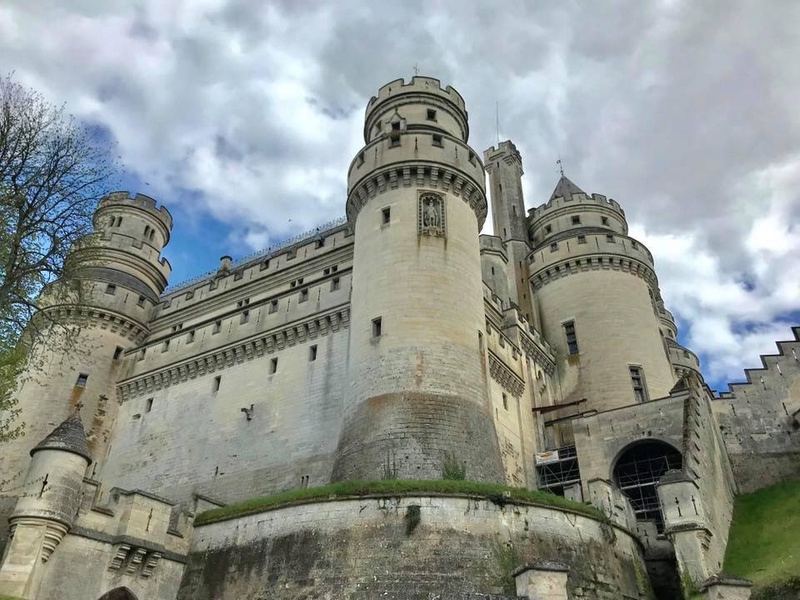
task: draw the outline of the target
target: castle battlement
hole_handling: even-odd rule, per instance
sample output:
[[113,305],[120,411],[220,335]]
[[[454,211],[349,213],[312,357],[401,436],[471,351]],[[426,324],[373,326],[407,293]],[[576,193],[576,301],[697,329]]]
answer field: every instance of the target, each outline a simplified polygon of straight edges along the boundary
[[98,210],[113,207],[132,207],[142,209],[158,219],[166,228],[168,233],[172,229],[173,223],[172,215],[164,205],[158,206],[156,201],[150,197],[140,193],[133,195],[126,191],[115,191],[102,198],[98,204]]
[[521,166],[521,156],[513,141],[507,140],[499,143],[497,147],[493,146],[490,147],[484,151],[484,160],[487,164],[487,169],[491,168],[490,163],[494,160],[502,157],[507,161],[512,160],[518,162]]
[[590,195],[583,193],[575,193],[568,197],[557,197],[535,208],[529,209],[528,214],[530,219],[536,220],[548,214],[549,212],[564,208],[574,208],[576,204],[593,205],[612,210],[624,218],[626,214],[618,202],[603,195],[594,193]]
[[434,95],[454,104],[466,114],[466,106],[463,97],[451,86],[442,87],[439,79],[421,76],[414,76],[408,84],[404,79],[397,79],[379,88],[378,93],[369,100],[366,111],[368,114],[385,101],[401,94],[420,93]]

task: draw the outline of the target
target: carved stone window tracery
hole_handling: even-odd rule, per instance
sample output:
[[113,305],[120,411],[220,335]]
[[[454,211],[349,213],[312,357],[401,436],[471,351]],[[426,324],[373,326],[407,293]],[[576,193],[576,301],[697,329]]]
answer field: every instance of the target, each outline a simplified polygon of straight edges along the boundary
[[419,194],[418,215],[418,233],[421,235],[428,235],[438,237],[446,237],[445,208],[445,200],[443,195],[431,192],[423,192]]

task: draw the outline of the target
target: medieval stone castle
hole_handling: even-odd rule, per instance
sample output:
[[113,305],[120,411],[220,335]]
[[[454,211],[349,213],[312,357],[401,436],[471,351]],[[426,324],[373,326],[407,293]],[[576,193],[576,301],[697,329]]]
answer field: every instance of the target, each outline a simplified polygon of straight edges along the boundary
[[[629,234],[623,206],[561,177],[549,199],[528,211],[522,195],[522,158],[510,140],[479,154],[469,146],[466,104],[456,90],[420,76],[383,85],[367,104],[363,146],[348,168],[346,218],[236,263],[224,256],[215,272],[167,289],[170,264],[161,256],[173,226],[169,211],[147,196],[112,192],[96,208],[93,233],[72,253],[89,293],[82,305],[58,304],[48,309],[79,328],[79,344],[67,355],[49,351],[50,338],[37,351],[42,366],[20,382],[17,393],[26,435],[0,448],[0,480],[8,481],[1,500],[0,596],[45,600],[432,599],[679,598],[677,579],[690,580],[710,597],[747,598],[747,583],[716,576],[721,570],[734,496],[800,474],[800,344],[798,330],[742,382],[717,397],[704,385],[696,356],[677,341],[675,320],[662,302],[652,254]],[[291,503],[194,526],[202,511],[277,492],[350,480],[440,480],[449,464],[469,480],[547,491],[600,509],[602,517],[542,503],[427,493],[338,497]],[[516,559],[516,596],[504,589],[497,577],[504,556]],[[494,235],[478,235],[488,214],[490,196]]]

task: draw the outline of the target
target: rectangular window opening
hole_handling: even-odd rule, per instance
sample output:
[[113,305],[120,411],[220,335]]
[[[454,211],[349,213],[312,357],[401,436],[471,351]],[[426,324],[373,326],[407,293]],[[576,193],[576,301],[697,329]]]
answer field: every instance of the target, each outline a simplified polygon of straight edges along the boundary
[[249,321],[249,317],[250,315],[249,310],[245,310],[241,313],[240,322],[241,324],[245,324]]
[[140,295],[137,301],[137,306],[142,307],[144,306],[145,302],[145,297]]
[[390,142],[389,146],[390,148],[399,147],[401,144],[401,139],[399,134],[395,134],[390,136]]
[[114,360],[119,360],[124,350],[122,347],[117,346],[115,349],[113,357]]
[[269,369],[269,374],[275,374],[277,370],[278,362],[278,358],[276,357],[271,359]]
[[340,278],[338,277],[334,277],[331,281],[331,291],[337,290],[340,289]]
[[432,137],[432,145],[440,147],[443,147],[442,135],[438,134],[433,134]]
[[80,373],[77,378],[75,385],[77,387],[85,387],[87,383],[89,374]]
[[550,225],[546,225],[544,229],[545,233],[548,234],[552,232],[552,226]]
[[317,345],[312,345],[309,350],[309,361],[313,362],[314,361],[316,360],[317,356]]
[[574,321],[570,321],[563,324],[563,326],[567,343],[568,351],[569,355],[574,355],[579,353],[577,340]]
[[508,411],[508,398],[506,393],[503,393],[502,396],[502,401],[504,410]]
[[212,392],[216,393],[217,392],[219,391],[221,383],[221,376],[215,376],[212,383]]
[[113,296],[116,292],[116,285],[112,284],[108,284],[105,293]]
[[635,402],[642,403],[647,401],[647,392],[644,379],[643,369],[638,366],[629,366]]
[[559,247],[557,242],[555,242],[550,244],[550,250],[551,252],[555,252],[557,251]]
[[616,242],[615,241],[614,235],[608,234],[606,237],[607,242],[612,243]]
[[305,302],[308,300],[309,294],[309,290],[306,288],[300,291],[300,297],[299,302]]
[[437,121],[436,120],[436,110],[431,109],[427,109],[427,120]]
[[145,412],[151,412],[153,406],[154,398],[147,398],[146,403]]
[[576,225],[581,223],[581,221],[580,216],[579,216],[576,215],[571,217],[571,221],[573,225]]
[[382,209],[382,224],[385,225],[389,224],[391,219],[391,210],[390,206]]
[[212,333],[212,334],[216,334],[220,332],[221,328],[222,321],[220,320],[216,320],[213,326]]
[[165,340],[162,346],[162,350],[160,351],[164,352],[168,351],[170,343],[170,340]]
[[601,221],[603,225],[608,225],[609,223],[608,218],[606,217],[601,217]]
[[579,235],[577,238],[578,245],[579,244],[586,244],[586,236],[584,235]]
[[380,337],[382,334],[382,319],[383,318],[379,317],[372,320],[372,337]]
[[195,337],[195,331],[193,330],[187,333],[187,343],[191,343],[194,341]]

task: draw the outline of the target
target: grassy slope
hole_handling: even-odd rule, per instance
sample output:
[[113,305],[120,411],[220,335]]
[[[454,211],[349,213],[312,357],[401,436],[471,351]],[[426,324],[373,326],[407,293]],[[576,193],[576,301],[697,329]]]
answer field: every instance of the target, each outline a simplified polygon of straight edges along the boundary
[[260,512],[275,507],[334,499],[364,496],[401,496],[435,494],[469,495],[484,498],[499,504],[515,500],[568,509],[595,518],[602,518],[601,513],[595,508],[543,492],[501,485],[459,480],[428,480],[424,481],[402,480],[383,480],[370,482],[354,481],[341,482],[320,487],[290,490],[269,496],[254,498],[238,503],[200,513],[195,520],[195,525],[201,525]]
[[724,566],[725,572],[745,577],[754,581],[754,591],[779,582],[785,582],[791,578],[800,576],[800,479],[782,483],[737,497]]

